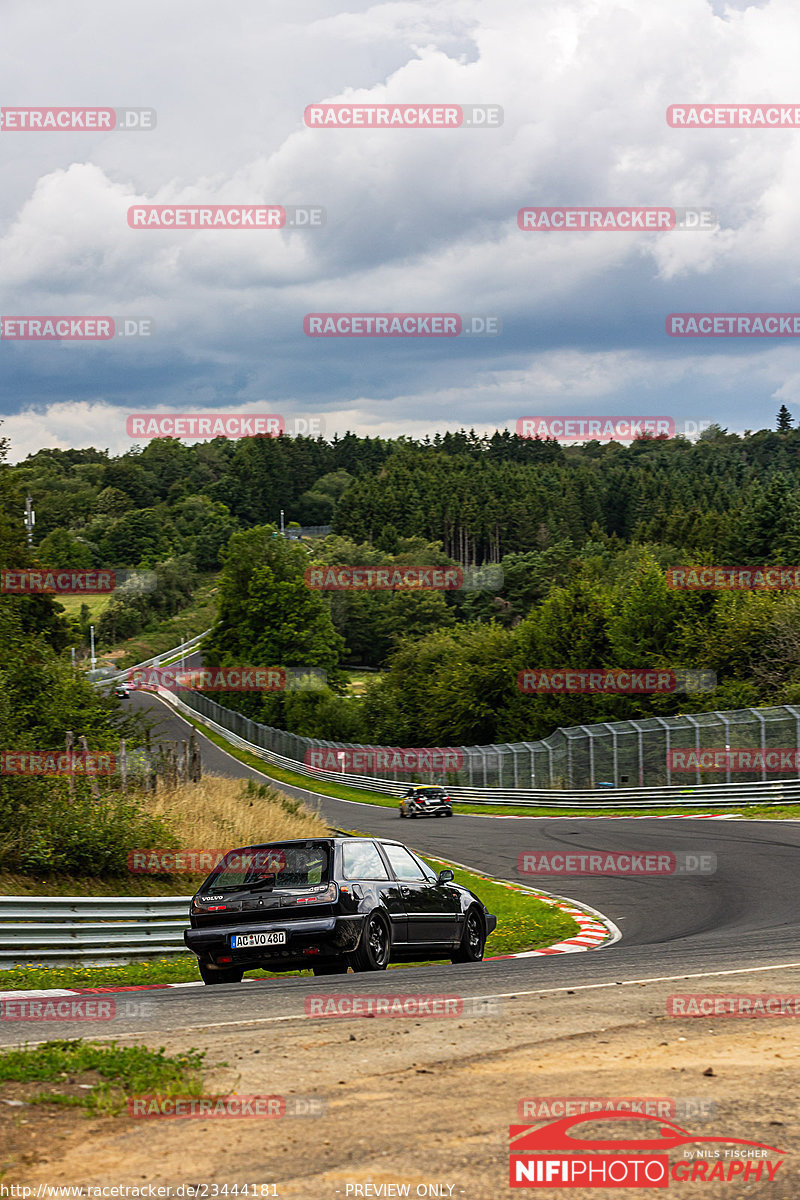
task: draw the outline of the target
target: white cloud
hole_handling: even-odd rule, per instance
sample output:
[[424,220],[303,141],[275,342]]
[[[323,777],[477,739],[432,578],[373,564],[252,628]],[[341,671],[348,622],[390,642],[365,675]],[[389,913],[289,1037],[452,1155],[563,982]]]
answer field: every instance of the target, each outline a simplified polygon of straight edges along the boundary
[[[0,222],[0,305],[3,313],[143,314],[157,321],[153,344],[104,348],[1,345],[10,383],[0,409],[14,414],[23,443],[82,435],[82,408],[260,404],[281,398],[374,427],[411,431],[421,411],[439,428],[453,416],[452,397],[476,420],[503,423],[515,380],[525,380],[537,405],[571,394],[598,406],[636,382],[645,412],[698,402],[693,385],[673,398],[675,381],[703,384],[712,419],[756,426],[745,380],[762,374],[773,391],[794,379],[794,346],[667,342],[662,323],[667,311],[793,310],[800,259],[800,130],[679,130],[666,126],[666,106],[683,101],[793,101],[800,26],[790,0],[712,6],[703,0],[572,0],[541,8],[523,0],[362,3],[333,14],[328,3],[306,0],[280,16],[253,0],[225,9],[181,1],[141,0],[135,22],[99,0],[78,0],[67,8],[46,0],[36,13],[11,2],[1,58],[6,104],[152,104],[160,114],[156,131],[136,134],[0,134],[6,196]],[[503,317],[504,335],[478,343],[310,343],[301,331],[304,312],[338,310],[493,312]],[[709,205],[722,221],[717,234],[524,234],[515,227],[519,206],[561,204]],[[321,99],[406,102],[425,100],[500,103],[506,120],[497,130],[310,130],[301,124],[305,105]],[[125,214],[132,203],[241,203],[323,204],[329,217],[325,229],[300,233],[129,230]],[[61,412],[65,423],[51,427],[31,413]]]

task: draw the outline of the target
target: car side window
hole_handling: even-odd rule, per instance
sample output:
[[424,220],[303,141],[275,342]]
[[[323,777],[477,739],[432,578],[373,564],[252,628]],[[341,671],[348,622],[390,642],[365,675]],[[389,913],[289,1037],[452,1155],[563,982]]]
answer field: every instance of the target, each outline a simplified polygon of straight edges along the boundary
[[365,840],[345,843],[343,847],[343,877],[348,880],[367,879],[388,879],[388,873],[375,844],[371,841]]
[[383,844],[383,848],[389,860],[395,875],[399,880],[424,881],[426,876],[421,866],[415,859],[410,852],[403,847],[394,845]]
[[431,882],[436,882],[437,878],[437,874],[416,855],[411,852],[409,852],[414,860],[422,870],[426,879]]

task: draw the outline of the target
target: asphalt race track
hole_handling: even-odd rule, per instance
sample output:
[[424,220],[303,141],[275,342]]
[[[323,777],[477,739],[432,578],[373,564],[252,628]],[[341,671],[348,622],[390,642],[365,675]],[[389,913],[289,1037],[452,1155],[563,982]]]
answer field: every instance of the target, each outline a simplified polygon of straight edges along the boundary
[[[464,996],[509,996],[542,991],[616,986],[637,981],[800,965],[800,823],[772,821],[643,820],[513,819],[456,814],[452,820],[400,821],[396,809],[311,796],[334,827],[398,838],[420,852],[441,856],[500,878],[532,884],[594,907],[619,926],[623,940],[601,951],[464,965],[444,965],[391,972],[392,991],[457,991]],[[191,986],[139,993],[129,1020],[115,1020],[115,1036],[265,1021],[303,1015],[303,994],[320,988],[320,981],[309,977],[206,988]],[[680,851],[717,854],[716,873],[704,876],[666,877],[616,877],[522,876],[517,870],[518,854],[529,851]],[[188,737],[188,725],[166,705],[150,696],[135,692],[126,703],[150,711],[161,737],[172,740]],[[270,782],[199,735],[206,772]],[[352,975],[324,980],[325,990],[374,992],[375,975]],[[105,1036],[103,1023],[82,1022],[60,1026],[60,1037]],[[6,1044],[18,1041],[19,1033],[9,1025],[0,1034]],[[309,793],[281,784],[281,790],[309,799]],[[769,990],[769,971],[764,971],[764,990]]]

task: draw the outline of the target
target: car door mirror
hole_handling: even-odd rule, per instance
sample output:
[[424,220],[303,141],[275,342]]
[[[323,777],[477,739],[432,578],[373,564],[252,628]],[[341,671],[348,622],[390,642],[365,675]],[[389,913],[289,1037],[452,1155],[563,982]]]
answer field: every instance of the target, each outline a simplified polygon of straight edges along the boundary
[[440,872],[437,879],[437,883],[442,884],[452,882],[454,879],[454,872],[448,868]]

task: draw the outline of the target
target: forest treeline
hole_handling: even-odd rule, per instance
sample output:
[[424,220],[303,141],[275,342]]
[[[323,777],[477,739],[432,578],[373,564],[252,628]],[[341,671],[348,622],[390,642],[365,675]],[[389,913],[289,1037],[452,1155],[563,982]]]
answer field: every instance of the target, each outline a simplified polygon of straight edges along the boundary
[[[187,446],[173,439],[158,439],[119,457],[95,449],[43,450],[8,469],[10,489],[19,505],[29,493],[36,509],[35,547],[39,560],[66,565],[148,566],[187,553],[199,571],[214,570],[233,531],[284,520],[302,525],[332,525],[336,534],[393,553],[400,537],[441,543],[444,554],[463,564],[497,562],[506,555],[541,549],[565,538],[579,544],[591,537],[614,536],[624,542],[651,541],[744,561],[766,554],[798,553],[789,536],[796,517],[800,484],[800,428],[736,435],[712,425],[696,440],[642,437],[627,447],[616,443],[568,446],[500,431],[487,438],[462,430],[422,441],[362,437],[349,433],[340,438],[219,439]],[[780,529],[755,528],[753,514],[773,509]]]
[[[118,599],[101,619],[100,638],[106,645],[176,611],[190,600],[198,572],[220,572],[220,612],[205,652],[210,663],[323,667],[329,687],[284,695],[221,697],[259,720],[320,738],[413,745],[481,743],[544,737],[559,725],[671,712],[793,702],[800,698],[800,616],[794,594],[677,593],[666,587],[666,568],[687,563],[800,564],[800,432],[783,418],[780,429],[737,435],[712,425],[694,444],[681,438],[576,446],[519,438],[505,430],[487,438],[462,430],[431,439],[333,438],[215,440],[190,446],[165,438],[117,457],[98,450],[43,450],[15,466],[0,466],[5,521],[19,524],[26,494],[33,498],[37,518],[32,549],[14,543],[17,559],[50,565],[139,567],[155,570],[160,583],[150,598]],[[717,692],[688,696],[522,696],[515,685],[518,670],[567,666],[701,668],[717,672]],[[500,565],[503,583],[499,589],[453,592],[317,593],[306,588],[303,572],[310,562],[340,564]],[[282,508],[287,523],[333,526],[332,536],[312,543],[286,541],[276,533]],[[344,665],[363,665],[382,669],[362,699],[345,696]],[[75,636],[54,602],[38,609],[57,653]],[[15,619],[24,622],[33,605],[18,601]]]

